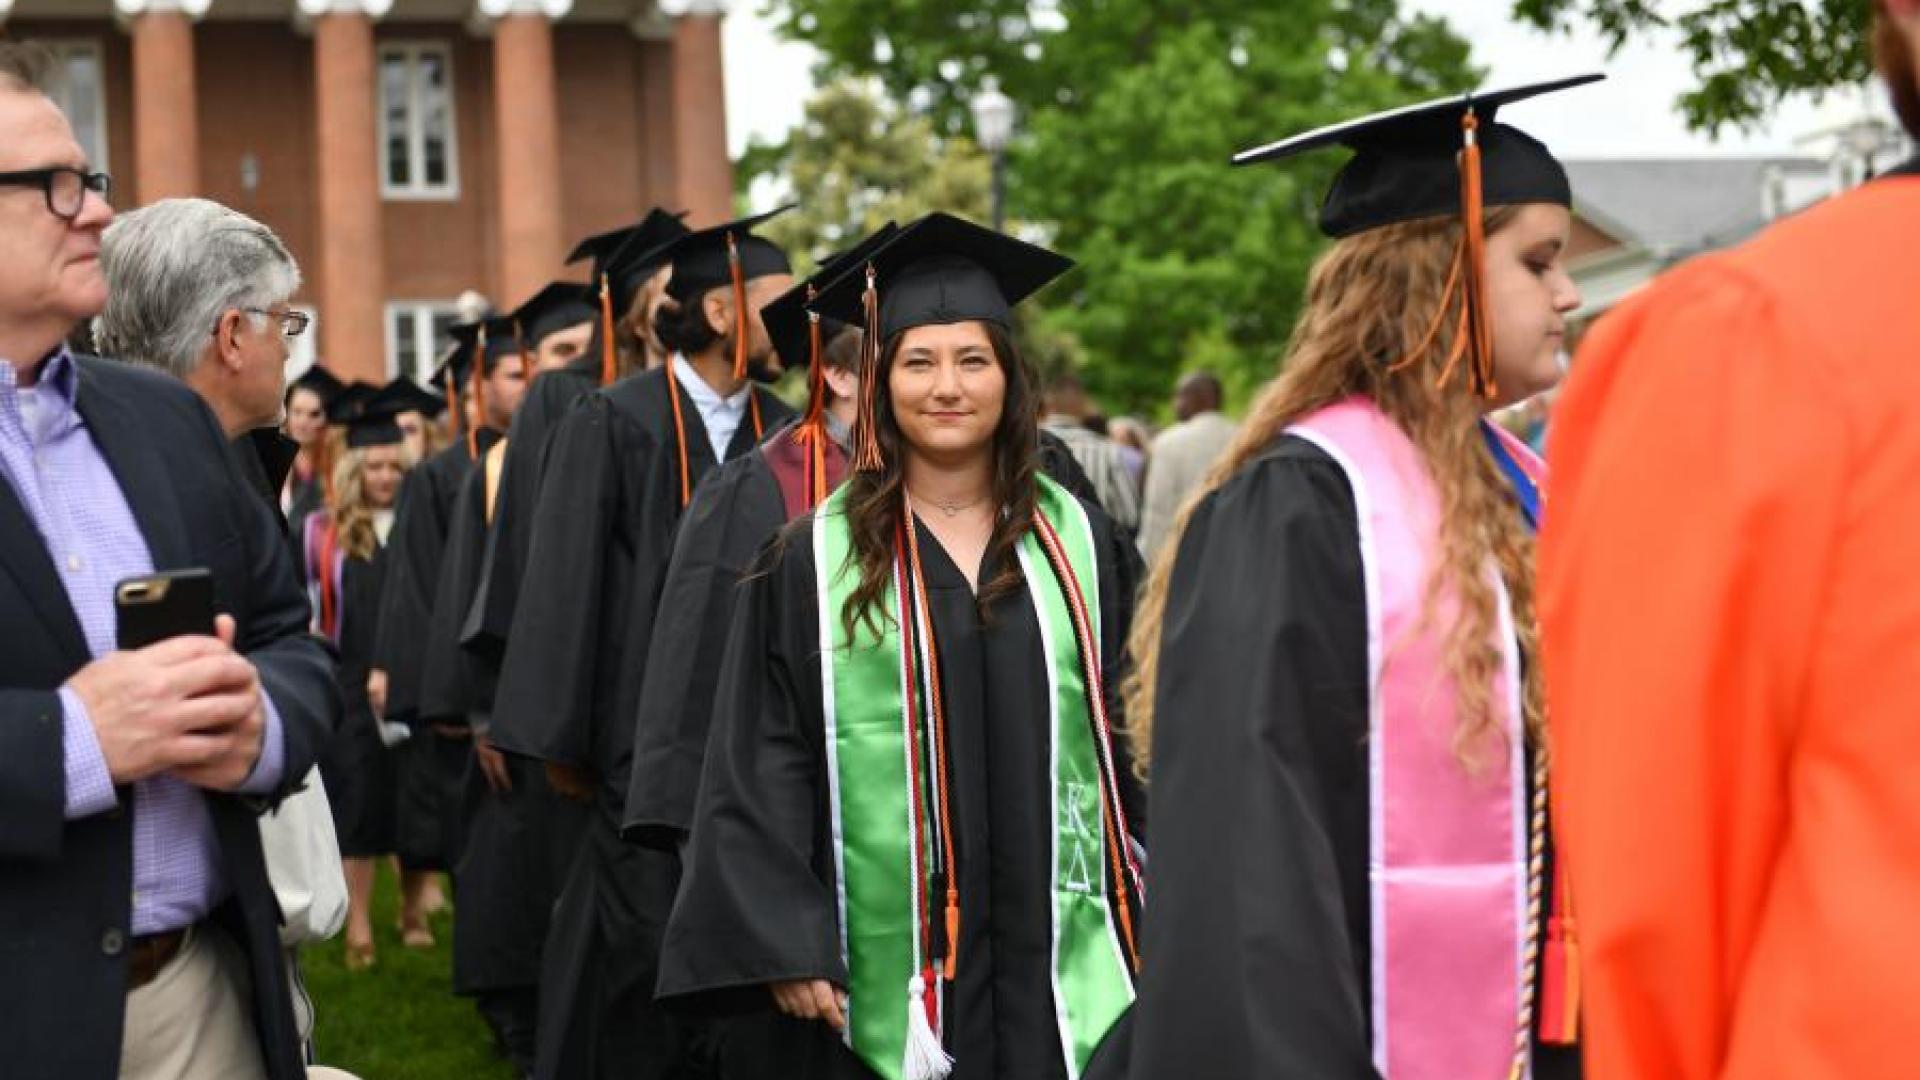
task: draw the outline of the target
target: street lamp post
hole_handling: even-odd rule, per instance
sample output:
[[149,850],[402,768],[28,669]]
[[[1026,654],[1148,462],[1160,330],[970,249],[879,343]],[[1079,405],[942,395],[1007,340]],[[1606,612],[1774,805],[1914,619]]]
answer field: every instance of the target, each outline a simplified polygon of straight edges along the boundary
[[1015,103],[999,90],[996,79],[989,75],[971,101],[976,138],[980,146],[990,154],[992,165],[992,221],[996,231],[1005,231],[1005,152],[1012,138],[1015,121]]

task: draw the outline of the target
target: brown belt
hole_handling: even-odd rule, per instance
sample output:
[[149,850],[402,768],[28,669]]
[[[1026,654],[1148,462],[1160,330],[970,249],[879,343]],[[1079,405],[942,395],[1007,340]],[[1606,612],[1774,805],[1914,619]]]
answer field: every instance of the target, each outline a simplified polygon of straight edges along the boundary
[[136,937],[129,952],[127,988],[129,992],[145,986],[153,981],[164,967],[178,955],[188,933],[185,929]]

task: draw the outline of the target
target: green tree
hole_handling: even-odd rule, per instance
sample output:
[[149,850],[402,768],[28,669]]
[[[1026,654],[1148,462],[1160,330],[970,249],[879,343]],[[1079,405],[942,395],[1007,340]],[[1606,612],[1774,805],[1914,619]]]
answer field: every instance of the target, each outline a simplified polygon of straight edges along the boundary
[[1441,20],[1401,15],[1394,0],[821,0],[768,0],[785,33],[817,46],[828,74],[875,77],[893,101],[909,102],[938,139],[968,131],[967,103],[990,72],[1021,108],[1021,133],[1009,159],[1009,213],[1022,228],[1079,259],[1082,268],[1039,298],[1038,328],[1079,344],[1087,383],[1112,407],[1133,410],[1160,406],[1179,371],[1204,364],[1243,393],[1269,376],[1298,308],[1305,272],[1320,243],[1312,224],[1320,193],[1339,155],[1317,155],[1283,165],[1235,171],[1226,162],[1238,149],[1366,111],[1469,88],[1476,82],[1465,45]]
[[823,87],[806,103],[803,120],[780,144],[752,144],[742,159],[738,182],[745,188],[766,177],[784,185],[798,202],[796,209],[769,223],[761,232],[793,253],[804,270],[814,259],[844,247],[891,220],[903,222],[937,209],[980,220],[989,213],[991,165],[987,156],[966,137],[938,135],[931,120],[892,103],[865,80],[843,77]]
[[1515,15],[1542,29],[1565,32],[1582,23],[1598,30],[1616,51],[1634,35],[1665,27],[1676,31],[1699,84],[1681,96],[1678,103],[1690,127],[1707,132],[1758,126],[1786,96],[1858,84],[1870,76],[1869,0],[1696,0],[1679,13],[1655,0],[1514,0]]

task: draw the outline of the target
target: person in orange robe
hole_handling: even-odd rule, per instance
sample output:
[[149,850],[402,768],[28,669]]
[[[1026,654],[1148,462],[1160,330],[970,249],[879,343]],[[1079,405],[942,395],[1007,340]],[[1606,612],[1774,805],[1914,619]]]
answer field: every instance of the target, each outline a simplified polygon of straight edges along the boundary
[[[1581,950],[1588,1077],[1603,1080],[1920,1077],[1908,1043],[1920,1029],[1920,161],[1780,222],[1747,245],[1678,268],[1598,323],[1580,354],[1548,440],[1553,469],[1539,561],[1556,806]],[[1920,135],[1920,0],[1879,0],[1875,52],[1907,129]]]

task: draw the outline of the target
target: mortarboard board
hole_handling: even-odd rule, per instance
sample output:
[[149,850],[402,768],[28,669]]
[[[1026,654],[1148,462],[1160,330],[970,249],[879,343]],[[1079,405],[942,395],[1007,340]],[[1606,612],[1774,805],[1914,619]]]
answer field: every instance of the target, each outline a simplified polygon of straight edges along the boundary
[[791,204],[768,212],[691,232],[675,241],[665,250],[672,269],[666,288],[667,296],[682,304],[692,302],[716,287],[733,286],[736,323],[734,337],[734,378],[746,377],[747,318],[745,283],[767,275],[791,273],[791,263],[779,246],[752,234],[752,229],[795,207]]
[[665,263],[668,245],[691,231],[680,221],[685,213],[670,213],[655,207],[639,224],[588,237],[577,244],[566,260],[570,263],[592,257],[589,295],[600,307],[602,350],[601,385],[612,383],[617,370],[614,322],[618,314],[630,306],[641,284]]
[[304,389],[313,392],[320,398],[323,411],[346,386],[324,367],[317,363],[312,364],[299,376],[288,383],[287,395],[290,400],[293,390]]
[[1595,73],[1557,80],[1432,100],[1317,129],[1235,155],[1233,164],[1244,165],[1281,159],[1337,145],[1356,152],[1339,172],[1321,207],[1320,226],[1328,236],[1339,237],[1390,224],[1459,212],[1462,205],[1459,161],[1463,144],[1463,117],[1473,113],[1481,162],[1483,207],[1536,202],[1571,204],[1570,184],[1564,168],[1541,143],[1517,129],[1493,120],[1499,107],[1598,81],[1605,75]]
[[[1337,174],[1319,212],[1319,226],[1327,236],[1339,238],[1389,225],[1442,216],[1459,217],[1463,232],[1460,258],[1467,271],[1455,277],[1424,339],[1431,342],[1457,307],[1457,331],[1440,376],[1444,385],[1463,354],[1471,352],[1470,376],[1475,391],[1488,399],[1498,396],[1492,366],[1491,328],[1482,280],[1485,207],[1545,203],[1571,207],[1571,186],[1564,168],[1543,144],[1516,128],[1495,122],[1495,113],[1505,105],[1602,80],[1604,74],[1590,74],[1433,100],[1322,128],[1242,152],[1232,160],[1237,166],[1275,160],[1338,145],[1355,152]],[[1419,351],[1391,362],[1395,368],[1418,357]]]
[[934,212],[907,226],[868,255],[847,266],[808,307],[822,315],[869,326],[861,370],[863,383],[856,468],[876,469],[881,463],[873,426],[874,389],[882,344],[904,330],[926,325],[981,321],[1011,328],[1011,308],[1075,266],[1070,258],[948,214]]
[[551,282],[525,301],[511,313],[511,318],[518,322],[526,347],[536,350],[542,341],[552,333],[591,321],[597,312],[589,298],[592,294],[588,286],[572,282]]
[[404,439],[396,420],[399,414],[410,411],[427,412],[426,404],[438,409],[438,399],[403,377],[379,388],[357,383],[338,398],[328,412],[329,422],[345,427],[347,447],[356,448],[397,444]]

